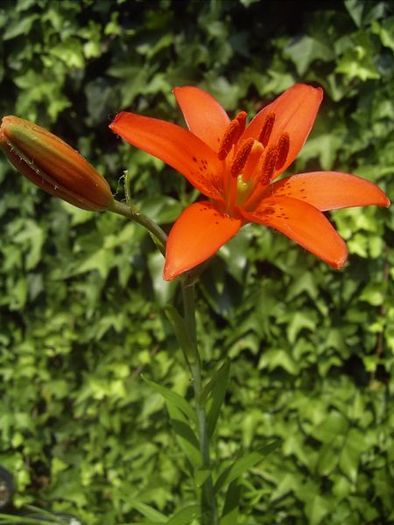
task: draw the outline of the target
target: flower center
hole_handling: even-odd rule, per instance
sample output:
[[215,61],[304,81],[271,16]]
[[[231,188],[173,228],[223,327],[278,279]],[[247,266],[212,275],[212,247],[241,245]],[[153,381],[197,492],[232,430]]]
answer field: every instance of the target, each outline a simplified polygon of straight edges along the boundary
[[261,189],[270,184],[274,177],[285,165],[290,150],[290,139],[287,132],[282,133],[277,140],[272,136],[276,119],[275,113],[269,112],[266,116],[257,139],[250,137],[243,139],[246,123],[246,112],[239,112],[235,118],[229,123],[221,141],[218,152],[218,158],[226,162],[224,181],[224,189],[226,209],[228,213],[232,214],[235,206],[243,206],[248,200],[248,205],[257,193],[256,189]]

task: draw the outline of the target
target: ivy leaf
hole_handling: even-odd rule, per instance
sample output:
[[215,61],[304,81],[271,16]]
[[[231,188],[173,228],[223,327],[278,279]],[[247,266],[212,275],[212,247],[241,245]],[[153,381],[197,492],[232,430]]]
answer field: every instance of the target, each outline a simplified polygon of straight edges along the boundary
[[334,55],[333,51],[329,47],[315,39],[307,35],[306,35],[288,46],[285,51],[284,55],[290,58],[294,62],[298,75],[304,75],[313,61],[318,59],[327,62],[333,59]]

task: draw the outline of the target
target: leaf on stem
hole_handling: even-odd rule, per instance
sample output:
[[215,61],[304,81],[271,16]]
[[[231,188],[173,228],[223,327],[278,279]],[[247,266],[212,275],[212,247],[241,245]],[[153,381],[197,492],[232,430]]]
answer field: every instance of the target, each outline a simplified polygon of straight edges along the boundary
[[200,514],[200,510],[198,505],[190,505],[185,507],[172,516],[166,523],[166,525],[190,525],[193,521],[193,520],[198,518]]
[[190,463],[195,467],[200,467],[201,460],[198,440],[193,430],[192,425],[196,425],[196,416],[191,406],[188,401],[172,390],[142,376],[142,379],[156,391],[162,395],[166,403],[167,411],[168,411],[173,429],[177,436],[178,443],[186,455]]
[[137,500],[129,500],[128,502],[131,506],[154,524],[164,524],[168,521],[166,516],[149,505],[145,503],[141,502]]
[[193,343],[187,330],[184,319],[173,305],[166,305],[164,310],[172,326],[177,339],[180,346],[184,354],[186,360],[189,365],[194,362],[198,359],[194,349]]
[[258,450],[250,452],[235,460],[235,462],[224,470],[217,480],[214,489],[216,494],[225,484],[230,483],[238,479],[241,475],[254,466],[265,459],[268,454],[269,454],[279,446],[280,442],[277,440],[269,443]]
[[181,396],[175,392],[166,387],[146,378],[145,376],[141,375],[142,379],[157,392],[160,393],[165,400],[168,406],[173,406],[182,412],[189,422],[190,421],[196,424],[196,417],[193,409],[186,399]]
[[208,469],[204,469],[204,468],[196,471],[195,476],[195,483],[197,487],[202,487],[209,477],[211,475],[211,471]]
[[198,440],[193,430],[189,425],[183,413],[175,406],[167,403],[167,407],[173,429],[177,436],[177,440],[190,463],[195,468],[199,468],[201,465],[201,458]]
[[203,391],[202,398],[203,401],[209,401],[209,408],[207,418],[208,435],[211,437],[215,430],[221,407],[223,403],[230,375],[230,361],[226,360],[218,370],[214,374],[212,378]]
[[235,479],[229,486],[226,495],[223,510],[222,516],[220,520],[220,525],[237,525],[238,521],[239,502],[241,494],[241,487]]

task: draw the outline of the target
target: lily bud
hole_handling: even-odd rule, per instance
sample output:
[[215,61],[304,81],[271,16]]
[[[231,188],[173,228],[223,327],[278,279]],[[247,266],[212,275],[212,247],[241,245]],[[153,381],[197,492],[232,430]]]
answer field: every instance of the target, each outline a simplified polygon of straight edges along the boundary
[[35,184],[52,195],[60,198],[80,208],[93,211],[104,210],[112,205],[113,199],[110,188],[106,180],[75,150],[59,138],[45,129],[30,122],[14,116],[7,116],[2,119],[0,130],[0,145],[11,164],[21,173]]

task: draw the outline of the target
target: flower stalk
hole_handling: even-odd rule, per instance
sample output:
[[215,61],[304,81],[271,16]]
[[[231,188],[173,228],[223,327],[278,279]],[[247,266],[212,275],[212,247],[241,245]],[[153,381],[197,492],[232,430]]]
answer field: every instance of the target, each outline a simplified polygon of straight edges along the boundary
[[187,275],[182,281],[182,291],[185,327],[189,335],[192,348],[190,353],[196,357],[193,361],[189,361],[189,365],[192,377],[196,412],[198,427],[198,435],[201,459],[201,468],[209,473],[201,488],[200,500],[201,510],[201,525],[217,525],[218,521],[211,469],[210,450],[210,445],[208,433],[206,410],[202,395],[203,389],[201,359],[198,351],[195,312],[195,279],[188,279]]
[[131,203],[127,204],[114,200],[109,210],[115,213],[123,216],[141,225],[148,230],[153,237],[161,252],[164,256],[167,236],[160,226],[140,211],[133,205]]

